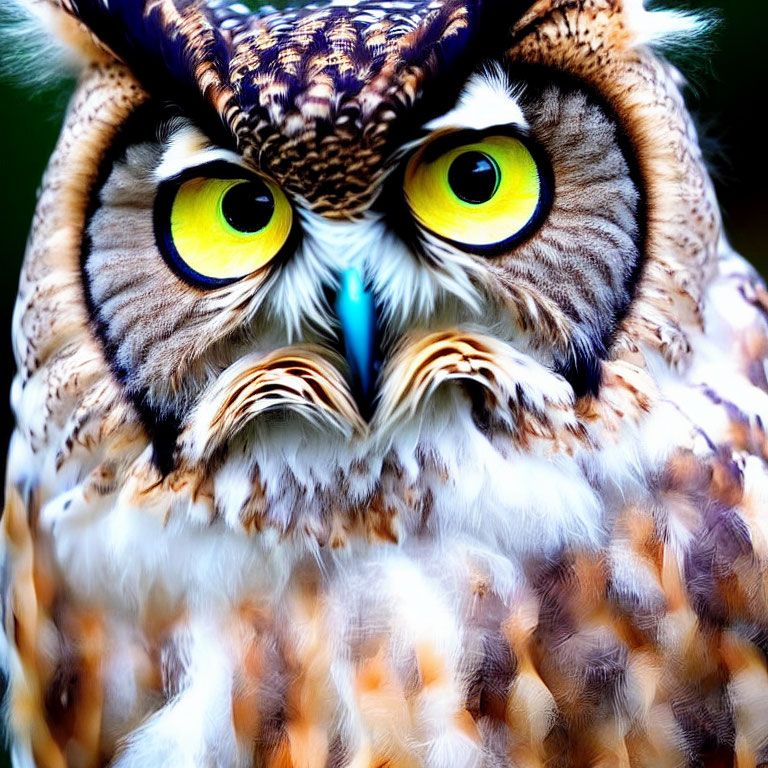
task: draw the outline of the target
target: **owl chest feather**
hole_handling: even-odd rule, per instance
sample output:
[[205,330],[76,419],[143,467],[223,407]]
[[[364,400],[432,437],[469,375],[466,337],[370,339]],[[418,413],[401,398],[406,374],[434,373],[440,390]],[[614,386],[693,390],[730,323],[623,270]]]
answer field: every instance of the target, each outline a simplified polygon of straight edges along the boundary
[[[630,748],[640,761],[653,754],[684,755],[707,728],[701,716],[737,723],[768,680],[756,647],[738,628],[752,605],[740,598],[759,575],[765,522],[753,514],[768,488],[764,463],[748,453],[756,438],[755,418],[723,398],[703,347],[688,379],[664,375],[652,381],[630,365],[611,368],[600,403],[537,425],[490,436],[463,391],[450,389],[417,425],[392,436],[386,449],[325,441],[323,450],[307,429],[289,421],[269,424],[261,444],[254,435],[235,446],[204,490],[179,477],[143,491],[150,502],[139,508],[136,487],[117,494],[106,483],[99,494],[92,473],[79,481],[65,480],[38,508],[33,581],[61,585],[41,595],[39,620],[51,639],[44,658],[18,649],[20,663],[33,668],[45,691],[45,715],[54,741],[116,758],[116,765],[250,765],[365,765],[496,766],[535,760],[589,761]],[[728,455],[715,447],[724,436],[747,426],[739,450]],[[743,392],[755,414],[766,413],[765,397],[744,378]],[[258,458],[259,512],[243,517],[256,485],[253,461]]]

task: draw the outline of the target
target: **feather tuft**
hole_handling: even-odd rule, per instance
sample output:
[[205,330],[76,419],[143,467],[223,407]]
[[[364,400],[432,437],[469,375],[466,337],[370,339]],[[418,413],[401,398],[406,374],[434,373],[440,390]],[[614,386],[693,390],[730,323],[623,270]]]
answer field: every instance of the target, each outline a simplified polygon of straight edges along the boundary
[[0,66],[0,76],[26,87],[38,90],[49,90],[59,85],[61,81],[75,76],[90,63],[107,59],[107,54],[96,46],[87,30],[74,18],[54,3],[46,0],[8,0],[0,5],[0,43],[4,52]]
[[702,11],[674,10],[661,7],[652,1],[646,10],[638,15],[635,25],[639,43],[661,51],[678,51],[695,52],[707,48],[712,34],[721,21],[717,11],[713,10]]

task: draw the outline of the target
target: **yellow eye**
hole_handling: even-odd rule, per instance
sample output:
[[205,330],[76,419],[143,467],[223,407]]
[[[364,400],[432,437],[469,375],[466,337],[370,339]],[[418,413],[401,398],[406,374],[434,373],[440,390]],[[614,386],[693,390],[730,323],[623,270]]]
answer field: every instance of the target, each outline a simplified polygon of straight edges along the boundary
[[539,220],[545,208],[546,184],[536,160],[522,141],[509,135],[488,135],[472,143],[462,144],[440,152],[444,139],[424,146],[412,157],[405,171],[404,189],[407,202],[415,218],[424,228],[441,237],[461,245],[482,249],[494,246],[505,245],[526,235]]
[[161,245],[175,268],[188,280],[206,285],[221,285],[246,276],[263,267],[278,255],[288,239],[292,229],[292,208],[282,191],[271,180],[255,175],[248,178],[195,177],[182,182],[172,189],[170,199],[159,208]]

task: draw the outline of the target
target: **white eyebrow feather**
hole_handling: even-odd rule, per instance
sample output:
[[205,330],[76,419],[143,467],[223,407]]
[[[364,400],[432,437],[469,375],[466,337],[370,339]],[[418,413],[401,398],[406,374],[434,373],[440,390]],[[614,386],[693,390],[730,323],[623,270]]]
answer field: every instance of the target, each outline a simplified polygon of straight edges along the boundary
[[528,124],[518,102],[522,89],[513,87],[501,66],[496,63],[487,65],[479,72],[470,77],[453,109],[428,123],[424,127],[430,130],[451,129],[464,129],[483,130],[496,125],[514,125],[523,129],[527,128]]
[[194,168],[214,161],[220,160],[247,168],[241,156],[229,150],[212,145],[209,139],[200,131],[187,122],[183,127],[175,130],[169,138],[161,161],[155,170],[155,178],[160,182],[173,178],[189,168]]

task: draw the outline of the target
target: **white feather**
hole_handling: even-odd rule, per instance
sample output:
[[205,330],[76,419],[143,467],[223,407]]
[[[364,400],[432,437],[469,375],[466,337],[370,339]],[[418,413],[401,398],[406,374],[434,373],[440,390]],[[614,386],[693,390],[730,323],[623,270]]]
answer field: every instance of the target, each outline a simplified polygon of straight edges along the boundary
[[483,130],[496,125],[515,126],[521,129],[526,129],[528,124],[518,102],[520,90],[513,87],[500,64],[493,62],[487,64],[481,71],[471,76],[461,93],[455,107],[439,117],[427,123],[425,127],[433,131],[448,129],[462,129]]
[[692,48],[702,43],[718,24],[718,16],[712,11],[706,12],[658,8],[651,2],[648,11],[644,6],[643,0],[631,0],[626,5],[630,28],[635,32],[637,44],[650,46],[663,49],[668,48]]
[[[75,76],[86,66],[95,50],[91,42],[86,50],[74,46],[71,39],[73,26],[77,23],[53,4],[42,0],[4,0],[0,6],[0,40],[3,52],[0,68],[0,75],[8,77],[27,87],[48,90],[60,85],[61,81]],[[68,96],[68,89],[64,89],[64,94]],[[61,103],[62,110],[66,103]]]

